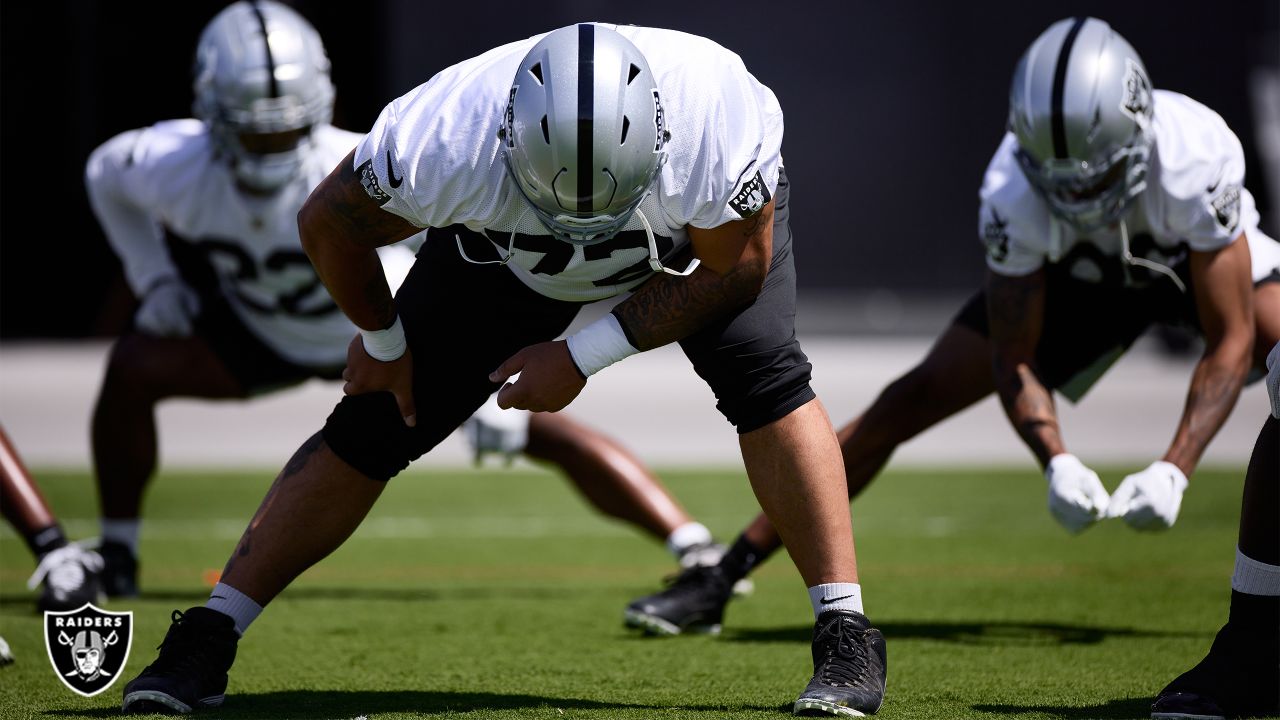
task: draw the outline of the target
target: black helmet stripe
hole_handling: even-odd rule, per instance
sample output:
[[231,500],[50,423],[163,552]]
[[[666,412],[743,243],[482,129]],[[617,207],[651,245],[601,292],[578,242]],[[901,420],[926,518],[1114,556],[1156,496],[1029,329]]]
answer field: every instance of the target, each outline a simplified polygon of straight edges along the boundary
[[1074,42],[1087,17],[1077,17],[1068,31],[1059,52],[1055,69],[1051,98],[1051,112],[1052,134],[1055,158],[1064,159],[1069,157],[1063,113],[1063,107],[1065,88],[1065,78]]
[[277,80],[275,74],[275,65],[268,37],[268,32],[266,20],[261,8],[257,2],[252,2],[251,6],[259,22],[265,49],[267,64],[269,70],[268,77],[268,96],[272,98],[276,98],[280,97],[280,92]]
[[577,212],[582,213],[592,213],[593,159],[594,80],[595,28],[590,24],[579,24],[578,71],[577,200]]

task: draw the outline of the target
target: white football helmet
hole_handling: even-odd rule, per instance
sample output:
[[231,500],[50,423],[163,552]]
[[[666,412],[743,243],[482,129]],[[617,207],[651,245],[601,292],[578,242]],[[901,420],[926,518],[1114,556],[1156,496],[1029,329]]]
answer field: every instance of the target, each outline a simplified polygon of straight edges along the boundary
[[1017,63],[1010,92],[1009,129],[1018,140],[1017,160],[1029,181],[1046,200],[1054,214],[1085,232],[1117,221],[1130,201],[1145,189],[1152,138],[1150,127],[1153,111],[1152,85],[1141,59],[1128,42],[1103,21],[1089,16],[1060,20],[1042,32]]
[[626,224],[653,185],[666,158],[665,145],[669,136],[655,79],[643,54],[633,43],[612,29],[584,22],[550,32],[525,55],[514,78],[501,130],[504,160],[513,181],[539,219],[556,238],[582,246],[609,240]]
[[[273,0],[243,0],[224,9],[204,28],[197,46],[194,71],[194,114],[209,126],[217,147],[228,159],[239,182],[255,190],[269,192],[279,189],[296,175],[310,147],[312,128],[331,121],[334,93],[329,74],[330,64],[316,29],[291,8]],[[253,153],[246,147],[243,136],[287,133],[299,130],[297,142],[287,149]]]

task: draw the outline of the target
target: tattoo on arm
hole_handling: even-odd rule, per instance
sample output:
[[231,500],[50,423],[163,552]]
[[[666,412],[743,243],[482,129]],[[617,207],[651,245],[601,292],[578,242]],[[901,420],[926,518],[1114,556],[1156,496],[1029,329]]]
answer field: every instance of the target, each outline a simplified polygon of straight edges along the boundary
[[[686,278],[659,273],[637,289],[632,296],[615,308],[613,312],[639,351],[649,350],[687,337],[722,315],[751,303],[759,293],[768,270],[771,253],[744,253],[742,258],[722,274],[701,266]],[[757,246],[773,214],[761,212],[742,225],[742,234],[749,247]],[[771,241],[763,243],[771,248]]]
[[1185,409],[1173,442],[1165,456],[1166,460],[1179,466],[1188,476],[1198,463],[1206,447],[1226,420],[1237,401],[1246,373],[1206,357],[1196,367],[1186,401]]

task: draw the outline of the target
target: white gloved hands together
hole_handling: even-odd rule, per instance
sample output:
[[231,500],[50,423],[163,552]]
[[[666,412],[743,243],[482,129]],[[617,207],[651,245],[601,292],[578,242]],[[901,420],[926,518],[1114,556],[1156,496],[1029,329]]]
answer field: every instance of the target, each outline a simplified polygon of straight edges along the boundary
[[1119,517],[1135,529],[1147,531],[1168,529],[1176,521],[1188,481],[1185,475],[1177,466],[1165,461],[1156,461],[1142,471],[1130,475],[1125,478],[1112,496],[1106,513],[1107,517]]
[[1053,456],[1046,469],[1046,478],[1048,482],[1048,507],[1055,519],[1071,533],[1079,533],[1104,516],[1110,500],[1110,496],[1097,475],[1072,454],[1064,453]]
[[161,280],[150,289],[143,298],[134,318],[136,328],[148,334],[161,337],[189,337],[193,331],[193,321],[200,310],[200,299],[194,291],[178,278],[170,277]]

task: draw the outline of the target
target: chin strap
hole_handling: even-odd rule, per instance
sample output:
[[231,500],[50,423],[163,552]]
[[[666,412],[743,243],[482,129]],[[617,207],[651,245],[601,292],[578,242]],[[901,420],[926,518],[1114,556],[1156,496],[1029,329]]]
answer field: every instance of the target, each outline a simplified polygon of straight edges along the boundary
[[[637,209],[635,213],[640,219],[646,234],[649,253],[649,264],[655,273],[664,273],[682,277],[692,274],[700,264],[700,260],[695,258],[681,271],[674,270],[663,265],[659,257],[656,240],[651,225],[641,210]],[[467,262],[478,265],[496,264],[501,266],[507,264],[513,256],[513,249],[518,227],[530,210],[527,206],[513,226],[504,256],[499,260],[477,260],[472,258],[466,253],[459,235],[455,233],[455,240],[459,253]]]
[[691,275],[700,264],[700,260],[696,257],[689,263],[683,271],[678,271],[665,267],[662,263],[658,254],[656,240],[649,222],[641,209],[637,209],[635,213],[640,219],[646,233],[649,252],[649,264],[655,273],[664,273],[681,277]]
[[516,221],[510,234],[506,250],[504,256],[499,260],[475,260],[468,256],[463,246],[460,236],[455,232],[455,240],[459,253],[467,262],[478,265],[495,264],[502,266],[506,265],[510,261],[513,256],[513,248],[518,229],[525,216],[531,211],[526,205],[525,209]]
[[1172,269],[1164,265],[1134,256],[1130,253],[1129,239],[1126,222],[1122,218],[1119,222],[1121,238],[1121,256],[1123,261],[1131,265],[1141,267],[1165,275],[1171,279],[1176,286],[1182,293],[1186,293],[1187,289],[1184,283]]

